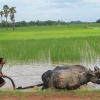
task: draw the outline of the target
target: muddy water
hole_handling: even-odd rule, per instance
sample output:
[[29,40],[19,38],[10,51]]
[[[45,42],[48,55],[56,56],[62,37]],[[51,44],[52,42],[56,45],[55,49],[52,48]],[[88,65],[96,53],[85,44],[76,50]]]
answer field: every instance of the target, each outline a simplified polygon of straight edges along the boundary
[[[12,78],[14,80],[16,87],[22,86],[23,87],[34,85],[41,83],[42,83],[41,76],[45,71],[52,69],[52,67],[51,66],[39,65],[19,65],[10,67],[6,65],[5,65],[3,69],[3,73],[8,76]],[[9,80],[5,78],[6,82],[6,85],[1,88],[0,90],[12,90],[12,85],[10,81],[11,80]]]
[[[16,85],[16,87],[22,86],[23,87],[34,85],[41,83],[42,83],[41,76],[45,71],[50,70],[54,68],[54,66],[58,66],[55,64],[56,65],[46,64],[42,64],[36,65],[30,64],[32,65],[17,65],[10,67],[7,65],[4,66],[3,71],[4,74],[11,77],[14,81]],[[81,87],[81,89],[85,90],[88,89],[86,90],[93,89],[100,89],[100,85],[97,85],[90,83],[89,84]],[[76,64],[80,64],[92,69],[93,69],[96,64],[99,68],[100,66],[100,62],[96,61],[98,62],[88,64],[84,62],[82,63],[73,63]],[[6,85],[1,88],[0,89],[1,90],[12,90],[12,85],[10,81],[11,80],[9,80],[5,78],[6,82]],[[28,89],[30,90],[23,90],[26,91],[33,91],[33,89]]]

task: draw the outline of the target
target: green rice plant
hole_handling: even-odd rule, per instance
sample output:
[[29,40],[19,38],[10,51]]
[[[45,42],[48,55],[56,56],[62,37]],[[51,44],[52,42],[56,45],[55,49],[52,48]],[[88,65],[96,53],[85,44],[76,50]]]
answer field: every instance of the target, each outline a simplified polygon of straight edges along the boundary
[[[50,39],[32,40],[10,40],[0,41],[0,55],[5,58],[9,61],[20,61],[25,63],[26,62],[32,62],[37,61],[35,62],[44,61],[48,61],[49,59],[53,62],[66,62],[89,61],[95,60],[100,56],[99,52],[100,53],[99,43],[100,42],[96,42],[98,40],[99,41],[99,37],[90,37],[86,38],[82,37],[84,38],[68,38],[54,39]],[[95,44],[95,41],[96,43],[96,46],[92,44]]]
[[[39,26],[18,28],[17,27],[16,31],[12,31],[10,30],[6,31],[1,29],[0,32],[0,56],[5,58],[9,62],[17,63],[40,62],[47,62],[51,61],[52,63],[65,62],[63,63],[81,62],[85,61],[87,62],[91,61],[95,61],[98,59],[100,59],[100,40],[99,42],[100,34],[99,35],[100,30],[99,29],[95,29],[91,28],[87,29],[84,28],[85,24],[74,24],[70,25],[66,25],[62,26],[61,27],[59,30],[57,26],[45,26],[37,27]],[[88,27],[99,27],[99,24],[88,24]]]

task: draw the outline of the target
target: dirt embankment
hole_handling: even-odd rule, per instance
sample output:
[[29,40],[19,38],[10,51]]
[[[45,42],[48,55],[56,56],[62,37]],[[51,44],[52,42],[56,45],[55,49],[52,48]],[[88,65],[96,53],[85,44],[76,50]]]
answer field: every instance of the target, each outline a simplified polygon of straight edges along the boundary
[[0,100],[100,100],[100,93],[96,93],[98,94],[94,94],[82,95],[81,96],[73,94],[60,94],[46,95],[41,95],[29,94],[25,94],[21,95],[23,94],[19,95],[8,95],[0,96]]

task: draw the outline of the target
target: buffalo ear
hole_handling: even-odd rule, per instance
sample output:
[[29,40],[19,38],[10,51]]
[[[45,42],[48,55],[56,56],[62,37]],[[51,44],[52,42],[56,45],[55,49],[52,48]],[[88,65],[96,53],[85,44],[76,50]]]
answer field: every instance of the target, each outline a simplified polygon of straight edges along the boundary
[[92,71],[90,71],[87,73],[91,76],[95,76],[95,73]]

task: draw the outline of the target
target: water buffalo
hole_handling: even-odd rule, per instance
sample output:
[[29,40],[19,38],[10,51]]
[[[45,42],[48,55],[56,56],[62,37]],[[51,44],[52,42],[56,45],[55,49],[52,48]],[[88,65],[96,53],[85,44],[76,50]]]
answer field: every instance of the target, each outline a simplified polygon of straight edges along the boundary
[[80,86],[88,83],[89,82],[95,83],[96,84],[100,84],[100,81],[98,75],[97,77],[97,73],[99,75],[97,71],[98,70],[92,71],[92,70],[80,65],[74,65],[70,66],[57,66],[54,70],[50,70],[46,72],[42,75],[43,87],[43,89],[49,88],[64,89],[71,90],[79,88]]
[[[100,84],[100,69],[98,67],[94,67],[95,70],[93,71],[90,69],[80,65],[70,65],[66,66],[57,66],[55,69],[46,71],[42,76],[42,78],[43,84],[39,84],[36,86],[42,86],[42,89],[49,89],[47,88],[56,89],[65,89],[69,90],[78,89],[81,85],[88,84],[86,83],[91,82],[96,84]],[[23,87],[16,88],[19,89],[23,89],[32,88],[35,86],[28,86],[30,87],[26,87],[22,88]]]

